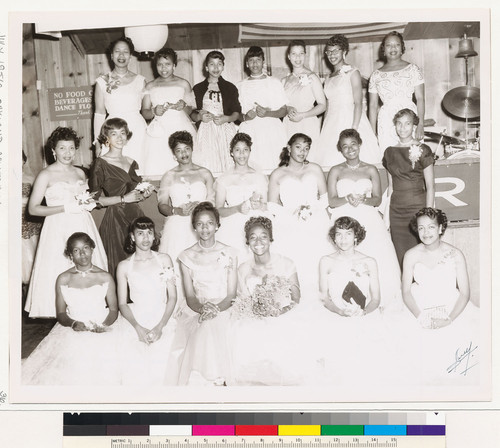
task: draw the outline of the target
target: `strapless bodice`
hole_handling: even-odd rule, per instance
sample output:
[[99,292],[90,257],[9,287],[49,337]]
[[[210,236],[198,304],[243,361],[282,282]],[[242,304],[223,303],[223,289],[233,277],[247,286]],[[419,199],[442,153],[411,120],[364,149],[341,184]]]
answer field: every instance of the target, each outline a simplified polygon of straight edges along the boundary
[[62,205],[69,202],[74,201],[75,196],[88,190],[88,184],[86,180],[79,180],[74,183],[69,183],[64,181],[60,181],[55,183],[47,188],[45,192],[45,196],[46,202],[48,206],[53,206]]
[[348,178],[344,178],[337,181],[337,191],[338,197],[345,197],[350,194],[364,194],[368,197],[372,196],[371,195],[372,189],[372,183],[370,179],[366,178],[359,179],[355,180]]
[[201,181],[197,181],[193,182],[185,181],[181,177],[181,181],[173,184],[170,188],[170,195],[173,207],[178,207],[185,203],[192,202],[200,202],[206,200],[207,194],[207,189],[205,184]]
[[66,303],[68,316],[75,320],[87,323],[92,322],[100,324],[104,321],[108,313],[105,300],[108,288],[108,282],[95,285],[88,288],[74,288],[67,285],[61,285],[61,291]]
[[288,177],[284,178],[280,183],[280,199],[284,207],[292,211],[293,211],[302,205],[313,205],[317,203],[318,199],[318,187],[316,177],[312,174],[305,174],[302,178]]

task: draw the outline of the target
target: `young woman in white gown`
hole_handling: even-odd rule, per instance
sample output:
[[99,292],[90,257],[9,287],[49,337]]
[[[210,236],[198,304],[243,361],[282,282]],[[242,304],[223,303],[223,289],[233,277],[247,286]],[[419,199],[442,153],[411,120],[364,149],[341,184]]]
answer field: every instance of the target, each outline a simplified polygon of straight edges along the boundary
[[[462,252],[456,247],[442,240],[447,224],[447,218],[444,212],[438,209],[427,207],[417,212],[411,221],[410,226],[418,235],[421,243],[406,252],[403,264],[403,299],[410,313],[406,313],[406,319],[401,319],[398,329],[405,332],[405,347],[412,355],[404,359],[413,374],[412,379],[432,385],[447,384],[478,384],[480,369],[476,367],[480,360],[480,350],[475,349],[479,344],[479,311],[469,300],[470,290],[466,261]],[[459,352],[467,354],[467,350],[471,353],[466,362],[460,362]]]
[[168,144],[170,135],[177,131],[187,131],[196,139],[196,130],[189,115],[195,106],[195,99],[188,81],[175,75],[174,70],[177,63],[177,53],[170,48],[163,48],[156,53],[153,60],[153,65],[159,76],[146,84],[142,101],[141,113],[145,119],[152,120],[149,124],[146,132],[144,165],[141,169],[144,175],[153,176],[160,176],[175,166],[175,161],[169,149]]
[[280,119],[286,115],[287,111],[286,107],[287,99],[282,85],[279,79],[269,76],[263,72],[264,64],[264,53],[261,47],[251,46],[245,57],[245,65],[251,75],[238,83],[239,98],[242,110],[242,117],[238,132],[244,132],[251,136],[253,143],[253,149],[249,164],[258,170],[271,170],[278,164],[280,151],[286,142],[286,134],[284,125]]
[[137,162],[141,173],[143,169],[144,157],[144,142],[146,130],[146,122],[140,112],[143,92],[146,82],[144,76],[131,72],[128,67],[134,50],[133,42],[128,38],[122,37],[113,42],[110,47],[111,60],[114,66],[111,72],[99,76],[96,81],[95,94],[95,109],[93,125],[94,133],[94,143],[97,147],[97,156],[105,154],[110,148],[98,143],[99,132],[106,119],[115,118],[120,118],[126,121],[131,131],[131,137],[124,148],[123,153]]
[[200,202],[192,212],[192,226],[199,238],[196,243],[182,252],[179,257],[183,284],[187,305],[177,319],[177,327],[167,368],[165,383],[169,385],[194,385],[198,386],[225,385],[230,373],[228,338],[229,309],[236,296],[237,282],[237,255],[234,249],[216,240],[215,235],[220,223],[218,210],[210,202]]
[[[358,390],[370,387],[374,384],[390,383],[390,369],[386,369],[388,363],[395,360],[386,348],[391,338],[388,337],[388,325],[384,325],[379,309],[380,301],[380,286],[377,263],[375,259],[357,250],[367,233],[358,221],[348,216],[342,216],[337,219],[328,233],[337,251],[321,258],[320,265],[320,294],[325,307],[330,311],[318,317],[315,332],[324,354],[327,381],[338,386],[351,387],[357,386]],[[377,369],[370,369],[370,383],[366,382],[366,366],[376,365]],[[332,345],[331,341],[340,341]]]
[[[106,253],[90,211],[96,206],[93,199],[83,200],[89,186],[84,171],[72,165],[80,140],[75,131],[69,128],[57,127],[47,141],[47,147],[51,149],[55,161],[37,175],[33,186],[28,205],[28,210],[31,215],[45,217],[37,248],[25,309],[32,318],[40,317],[49,318],[56,317],[55,283],[58,275],[72,266],[71,260],[64,256],[67,239],[75,232],[86,232],[96,243],[96,248],[93,254],[93,264],[105,270],[108,266]],[[44,198],[46,205],[41,204]]]
[[117,385],[121,382],[117,353],[120,342],[114,323],[118,315],[118,309],[114,281],[111,275],[92,263],[92,254],[95,248],[95,243],[86,233],[76,232],[68,238],[64,254],[73,262],[74,266],[59,275],[55,284],[57,317],[58,322],[27,359],[22,363],[22,383],[26,385],[45,385],[60,386],[65,385],[94,386]]
[[360,160],[360,153],[362,149],[363,143],[359,134],[355,129],[346,129],[341,132],[337,146],[338,152],[345,158],[344,162],[331,168],[327,178],[328,188],[328,194],[332,223],[341,216],[348,216],[357,220],[366,230],[366,237],[362,242],[358,242],[358,249],[365,254],[374,258],[378,263],[381,294],[381,307],[399,311],[402,307],[401,292],[401,274],[395,250],[389,233],[377,209],[381,201],[381,183],[378,169],[374,166]]
[[361,151],[361,158],[365,161],[372,164],[381,162],[383,153],[380,149],[375,134],[371,127],[363,107],[363,93],[361,76],[358,69],[346,63],[345,58],[349,51],[349,41],[344,35],[333,35],[326,44],[325,53],[329,62],[333,67],[333,71],[326,80],[324,84],[324,91],[328,101],[328,106],[316,151],[311,156],[311,160],[315,161],[323,166],[329,166],[336,165],[342,162],[342,156],[337,152],[335,147],[341,131],[348,128],[357,129],[365,143]]
[[311,140],[306,134],[294,134],[282,152],[280,166],[272,172],[270,177],[268,197],[268,210],[275,215],[274,223],[276,231],[276,236],[274,246],[276,251],[292,259],[296,264],[301,285],[304,305],[309,305],[314,302],[319,303],[316,299],[318,295],[318,265],[320,257],[328,252],[328,243],[327,236],[329,225],[329,220],[326,209],[328,205],[326,181],[321,166],[307,161]]
[[287,97],[287,114],[284,118],[283,122],[285,126],[287,139],[296,133],[302,133],[311,137],[312,141],[312,154],[315,154],[315,147],[320,135],[320,128],[321,122],[319,117],[326,109],[326,100],[321,81],[317,75],[305,66],[306,54],[306,46],[304,40],[294,40],[289,43],[287,50],[287,57],[292,67],[292,72],[281,80]]
[[176,301],[175,274],[170,256],[156,252],[159,241],[156,235],[153,221],[147,217],[139,217],[131,223],[125,246],[127,252],[132,253],[130,257],[120,262],[117,268],[117,277],[118,299],[120,311],[125,319],[121,326],[122,343],[120,351],[121,357],[122,383],[127,384],[158,385],[162,383],[169,349],[175,328],[171,318]]
[[[272,221],[266,217],[250,217],[244,226],[246,241],[252,253],[252,258],[239,266],[238,273],[238,296],[231,310],[230,350],[231,354],[231,378],[228,385],[258,385],[277,386],[305,384],[313,378],[312,374],[316,365],[311,355],[313,342],[307,338],[307,320],[301,312],[301,308],[296,306],[299,302],[301,293],[295,265],[291,259],[270,251],[273,235]],[[256,305],[259,311],[255,311]]]
[[168,254],[175,263],[180,252],[196,242],[197,236],[190,224],[192,210],[202,201],[214,201],[213,176],[209,170],[193,163],[192,159],[193,151],[193,137],[188,131],[177,131],[169,137],[169,146],[178,165],[164,174],[161,180],[158,195],[158,209],[166,218],[162,234],[159,251]]
[[238,257],[240,262],[247,259],[249,255],[244,232],[244,225],[250,216],[265,214],[267,209],[268,177],[247,165],[251,153],[252,141],[249,135],[244,133],[236,133],[230,144],[230,154],[234,162],[234,167],[218,177],[214,183],[215,195],[215,203],[221,217],[222,225],[218,232],[218,240],[238,250]]

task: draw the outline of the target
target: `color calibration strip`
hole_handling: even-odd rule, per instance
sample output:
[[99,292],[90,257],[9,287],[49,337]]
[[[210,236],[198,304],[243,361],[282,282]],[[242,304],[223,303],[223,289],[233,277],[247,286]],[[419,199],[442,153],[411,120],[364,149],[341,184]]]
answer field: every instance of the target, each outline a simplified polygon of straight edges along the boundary
[[369,413],[267,414],[227,413],[207,414],[131,413],[82,413],[76,414],[64,413],[64,437],[79,436],[220,436],[374,436],[445,436],[444,414],[419,412],[407,414],[399,413]]

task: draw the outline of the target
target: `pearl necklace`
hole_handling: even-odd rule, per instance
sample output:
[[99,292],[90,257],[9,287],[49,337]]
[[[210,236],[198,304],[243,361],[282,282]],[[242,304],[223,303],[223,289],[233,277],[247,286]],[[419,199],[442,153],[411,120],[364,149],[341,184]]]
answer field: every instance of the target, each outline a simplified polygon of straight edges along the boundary
[[118,73],[114,70],[110,73],[115,76],[119,78],[123,78],[128,75],[129,71],[128,69],[124,74],[120,74]]
[[264,76],[264,73],[260,73],[262,74],[256,75],[250,74],[250,77],[256,79],[258,79]]
[[344,162],[345,164],[349,169],[353,171],[358,169],[360,167],[360,163],[362,162],[359,162],[355,165],[350,165],[346,162]]
[[215,248],[217,244],[217,241],[215,240],[213,245],[210,247],[206,247],[202,246],[200,240],[198,240],[198,245],[204,250],[210,250]]
[[82,271],[77,268],[75,264],[75,269],[77,273],[78,273],[84,278],[86,277],[87,273],[92,270],[93,266],[91,263],[91,267],[88,270]]

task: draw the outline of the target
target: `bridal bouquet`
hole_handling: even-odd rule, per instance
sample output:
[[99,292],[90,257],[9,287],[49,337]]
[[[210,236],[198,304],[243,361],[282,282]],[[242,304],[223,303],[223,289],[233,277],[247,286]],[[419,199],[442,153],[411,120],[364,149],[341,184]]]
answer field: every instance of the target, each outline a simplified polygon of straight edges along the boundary
[[232,306],[233,312],[240,318],[250,317],[252,318],[275,317],[281,315],[281,308],[290,303],[290,295],[291,283],[285,278],[272,275],[267,275],[262,279],[262,283],[256,286],[252,294],[247,296],[243,295],[239,295],[234,302]]
[[140,182],[136,185],[135,189],[141,193],[145,193],[147,191],[151,191],[155,190],[155,186],[148,182]]

